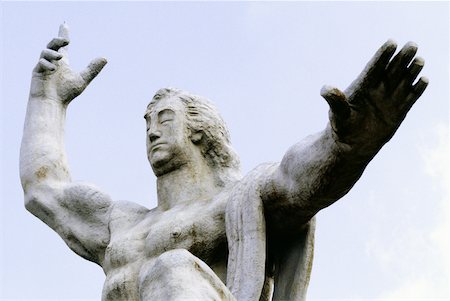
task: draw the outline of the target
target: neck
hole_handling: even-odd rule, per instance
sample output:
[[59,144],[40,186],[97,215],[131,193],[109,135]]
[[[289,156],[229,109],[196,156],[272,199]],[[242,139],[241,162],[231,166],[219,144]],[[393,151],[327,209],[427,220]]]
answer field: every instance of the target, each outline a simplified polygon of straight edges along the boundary
[[158,177],[157,180],[157,185],[158,207],[163,210],[167,210],[179,204],[199,201],[203,199],[211,198],[220,191],[221,187],[217,183],[213,170],[207,165],[204,159],[187,163],[173,171]]

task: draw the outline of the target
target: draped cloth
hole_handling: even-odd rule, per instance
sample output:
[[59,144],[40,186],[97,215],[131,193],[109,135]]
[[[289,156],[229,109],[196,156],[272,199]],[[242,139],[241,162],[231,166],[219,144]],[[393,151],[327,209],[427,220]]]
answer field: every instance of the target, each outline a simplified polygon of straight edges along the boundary
[[312,264],[313,255],[315,220],[314,218],[305,226],[299,235],[294,237],[285,249],[281,252],[274,252],[269,259],[268,252],[269,248],[266,230],[266,222],[263,203],[260,194],[259,183],[265,182],[263,178],[272,173],[279,164],[265,164],[257,167],[233,188],[230,199],[227,204],[225,217],[228,246],[227,286],[238,301],[268,300],[279,301],[283,300],[296,301],[305,300]]

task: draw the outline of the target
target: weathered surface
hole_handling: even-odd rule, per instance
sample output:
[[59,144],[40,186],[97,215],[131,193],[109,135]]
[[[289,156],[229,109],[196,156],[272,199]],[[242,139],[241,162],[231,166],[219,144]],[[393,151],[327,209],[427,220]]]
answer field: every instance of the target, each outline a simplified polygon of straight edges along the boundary
[[67,48],[69,42],[67,25],[62,24],[59,36],[49,43],[33,72],[20,158],[20,169],[26,208],[59,234],[71,249],[79,255],[100,265],[106,274],[102,300],[180,300],[188,298],[204,300],[304,300],[311,270],[314,240],[314,214],[332,204],[348,192],[361,175],[366,165],[393,135],[411,107],[426,88],[427,81],[424,77],[414,83],[424,64],[423,60],[415,56],[418,47],[411,43],[407,44],[394,56],[396,45],[391,40],[384,44],[355,81],[343,92],[331,87],[324,87],[321,93],[330,106],[330,122],[323,131],[292,146],[279,163],[263,164],[242,178],[239,171],[239,159],[232,149],[226,127],[218,113],[208,100],[176,89],[160,89],[146,109],[148,159],[157,178],[158,206],[151,210],[130,202],[116,202],[93,185],[71,182],[63,141],[66,109],[72,100],[79,95],[104,67],[106,59],[96,59],[81,73],[74,72],[69,66]]

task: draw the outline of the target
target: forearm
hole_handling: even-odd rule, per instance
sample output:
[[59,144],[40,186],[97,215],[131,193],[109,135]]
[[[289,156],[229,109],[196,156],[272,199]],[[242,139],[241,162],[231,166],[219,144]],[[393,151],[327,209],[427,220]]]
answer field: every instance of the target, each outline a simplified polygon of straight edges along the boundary
[[378,150],[374,148],[370,150],[347,145],[336,141],[334,132],[329,125],[325,130],[313,136],[309,137],[290,148],[284,157],[277,172],[276,181],[278,187],[284,186],[283,198],[290,204],[302,209],[309,218],[322,209],[332,204],[348,192],[358,179],[359,179],[365,168]]
[[300,183],[304,181],[299,178],[310,178],[307,182],[306,190],[310,193],[305,200],[308,206],[310,206],[314,211],[318,211],[332,204],[346,194],[361,176],[367,165],[379,150],[378,146],[368,145],[349,145],[338,141],[331,127],[327,126],[320,136],[311,146],[313,154],[311,160],[306,162],[305,167],[311,171],[307,174],[300,170],[296,177]]
[[20,156],[20,173],[23,188],[26,194],[31,185],[36,185],[44,183],[48,184],[52,182],[70,182],[70,177],[64,147],[64,125],[66,108],[73,99],[82,93],[87,86],[98,74],[107,62],[104,58],[98,58],[93,60],[86,69],[79,73],[72,70],[68,63],[68,56],[66,47],[69,43],[68,34],[68,28],[66,24],[61,24],[58,36],[48,43],[47,48],[43,50],[39,61],[33,70],[30,93],[25,123]]
[[30,96],[26,115],[20,155],[20,174],[23,188],[25,193],[33,186],[46,183],[55,182],[66,182],[70,181],[70,177],[64,147],[64,129],[66,105],[49,98],[39,97],[38,98]]

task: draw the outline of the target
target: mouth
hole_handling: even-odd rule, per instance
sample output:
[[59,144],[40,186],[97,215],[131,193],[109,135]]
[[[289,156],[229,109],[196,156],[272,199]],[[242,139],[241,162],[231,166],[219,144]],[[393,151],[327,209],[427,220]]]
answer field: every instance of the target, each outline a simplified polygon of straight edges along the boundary
[[161,146],[167,144],[165,143],[161,143],[163,142],[159,143],[158,143],[152,146],[151,147],[151,151],[153,151],[161,147]]

